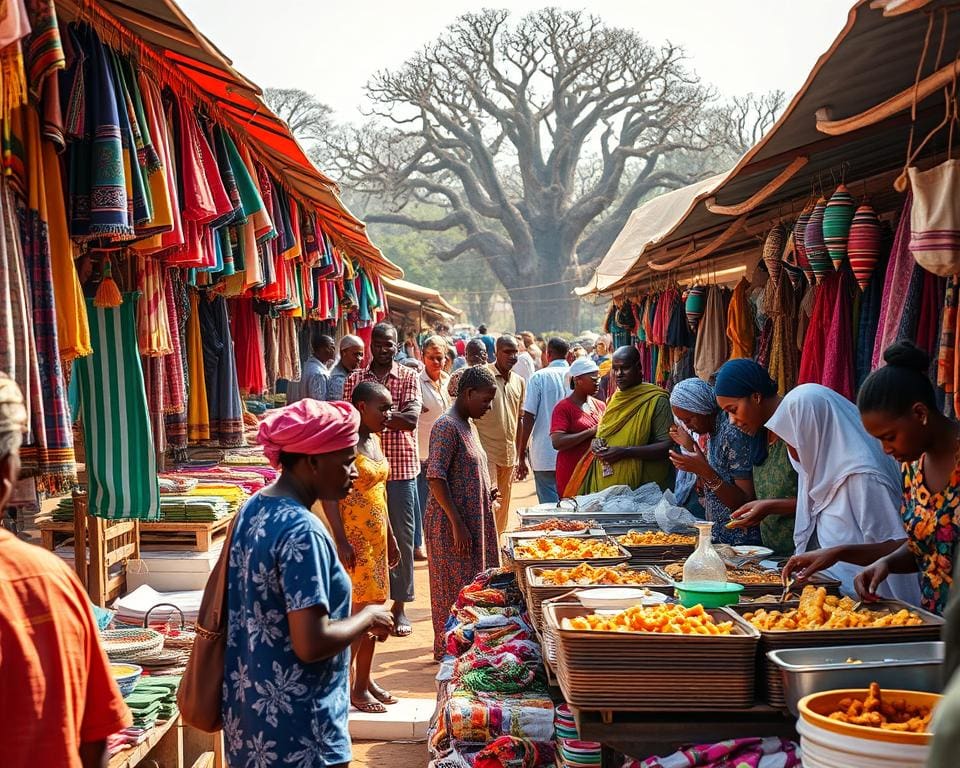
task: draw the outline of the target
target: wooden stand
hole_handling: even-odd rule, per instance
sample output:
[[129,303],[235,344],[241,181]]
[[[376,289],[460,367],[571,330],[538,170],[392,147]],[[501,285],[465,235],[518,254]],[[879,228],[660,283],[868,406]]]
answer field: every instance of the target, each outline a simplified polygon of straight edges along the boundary
[[206,766],[221,768],[225,766],[222,733],[208,734],[197,730],[183,723],[178,717],[151,730],[146,740],[140,744],[115,754],[109,761],[108,768],[135,768],[141,765],[157,765],[163,768],[199,768]]
[[214,544],[225,538],[232,516],[211,522],[140,522],[141,547],[146,550],[153,549],[192,551],[206,552],[210,550]]

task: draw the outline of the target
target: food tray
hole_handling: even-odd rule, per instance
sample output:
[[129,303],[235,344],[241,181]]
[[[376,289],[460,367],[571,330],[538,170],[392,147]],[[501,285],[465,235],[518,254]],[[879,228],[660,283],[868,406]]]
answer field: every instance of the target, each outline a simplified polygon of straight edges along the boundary
[[[529,566],[537,566],[546,568],[565,567],[573,567],[585,561],[594,566],[608,565],[616,565],[627,561],[630,556],[628,551],[623,546],[617,545],[621,554],[616,556],[593,558],[582,558],[547,560],[518,560],[513,557],[513,547],[503,547],[502,552],[504,566],[512,569],[516,574],[517,580],[522,592],[526,592],[525,570]],[[592,537],[606,540],[616,544],[608,535],[600,537]]]
[[[760,583],[744,583],[736,578],[730,576],[728,568],[728,582],[741,584],[745,587],[740,597],[752,598],[770,594],[779,595],[784,587],[778,573],[776,580]],[[815,587],[824,587],[828,595],[839,595],[841,583],[839,580],[831,579],[821,576],[814,576],[807,583]],[[672,582],[675,581],[666,570],[667,567],[678,565],[682,567],[683,562],[671,562],[662,566],[665,577]],[[769,604],[756,604],[766,608]]]
[[[944,656],[944,642],[929,642],[788,649],[768,652],[768,659],[778,667],[783,687],[787,707],[794,716],[799,716],[798,703],[804,696],[829,690],[853,688],[868,688],[872,682],[877,682],[882,689],[907,689],[940,694],[943,686],[942,671]],[[860,663],[847,663],[848,658],[858,659]]]
[[695,544],[689,545],[650,545],[632,546],[620,545],[630,553],[629,565],[662,565],[679,560],[684,560],[692,554],[696,548]]
[[734,633],[726,636],[666,635],[644,632],[603,632],[562,629],[561,620],[592,613],[577,603],[548,603],[543,606],[546,638],[545,653],[548,659],[556,657],[555,667],[563,694],[569,705],[592,711],[660,711],[732,709],[748,708],[754,705],[755,661],[759,632],[727,609],[707,609],[717,621],[735,621]]
[[[834,646],[855,646],[873,644],[890,644],[935,641],[940,639],[943,622],[941,617],[897,600],[885,600],[868,605],[871,610],[888,610],[892,612],[907,609],[919,615],[924,621],[921,625],[898,627],[875,627],[851,629],[811,630],[759,630],[761,638],[757,677],[759,695],[771,706],[782,709],[787,708],[783,685],[778,666],[766,656],[771,651],[796,648],[820,648]],[[740,616],[758,610],[756,605],[735,605],[730,608]]]
[[[564,585],[544,584],[540,575],[543,570],[548,570],[549,566],[538,565],[526,567],[524,577],[526,587],[527,609],[532,622],[535,629],[543,636],[543,624],[542,603],[546,600],[553,599],[567,594],[571,592],[586,589],[612,586],[604,584],[582,585]],[[672,595],[672,585],[659,569],[652,567],[632,567],[628,570],[639,571],[645,570],[651,573],[652,581],[638,587],[647,588],[654,592],[660,592],[667,595]]]

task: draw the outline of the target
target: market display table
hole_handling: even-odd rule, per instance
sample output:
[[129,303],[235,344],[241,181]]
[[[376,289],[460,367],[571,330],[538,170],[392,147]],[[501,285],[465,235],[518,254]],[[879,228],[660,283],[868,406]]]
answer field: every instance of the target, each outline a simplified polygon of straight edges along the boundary
[[204,733],[184,724],[179,716],[152,729],[145,741],[140,744],[121,751],[109,759],[108,768],[135,768],[142,765],[157,765],[161,768],[192,768],[196,766],[212,766],[222,768],[225,764],[223,757],[222,738],[221,733],[211,734]]
[[[214,544],[224,538],[233,515],[211,522],[139,522],[140,540],[141,549],[150,549],[209,551]],[[41,536],[43,547],[51,551],[55,548],[57,534],[74,534],[74,523],[54,520],[37,520]]]
[[798,739],[795,728],[796,719],[781,711],[762,704],[748,709],[657,713],[653,712],[618,712],[606,713],[583,711],[571,706],[581,739],[604,744],[604,765],[613,765],[611,751],[641,759],[656,755],[668,755],[685,745],[693,743],[712,743],[734,738],[775,736]]

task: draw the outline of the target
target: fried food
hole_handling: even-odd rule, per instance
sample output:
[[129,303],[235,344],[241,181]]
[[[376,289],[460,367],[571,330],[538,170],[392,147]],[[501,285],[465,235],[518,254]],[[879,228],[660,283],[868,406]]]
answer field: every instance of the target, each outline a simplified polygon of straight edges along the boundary
[[618,537],[619,543],[625,546],[653,546],[676,545],[694,545],[698,542],[696,537],[668,533],[661,531],[631,531]]
[[617,545],[609,541],[593,538],[553,537],[541,537],[532,541],[516,543],[514,547],[514,560],[568,560],[615,557],[623,554]]
[[728,635],[733,632],[734,625],[732,621],[717,623],[711,615],[705,611],[702,605],[685,608],[676,604],[663,604],[655,606],[635,606],[612,616],[591,614],[587,616],[562,619],[561,627],[565,629],[576,630],[617,632],[647,632],[661,634],[705,635],[709,636]]
[[595,521],[562,520],[558,518],[552,518],[537,524],[522,527],[522,531],[536,531],[540,530],[547,531],[578,532],[589,530],[596,527]]
[[901,697],[884,699],[879,684],[873,681],[870,685],[867,695],[863,700],[852,698],[845,698],[838,702],[839,709],[827,715],[828,718],[845,723],[894,731],[917,733],[928,733],[932,712],[930,706],[909,704]]
[[650,583],[654,577],[648,570],[631,570],[625,564],[612,567],[595,567],[586,563],[582,563],[573,568],[545,569],[540,574],[544,585],[549,584],[560,586],[573,585],[616,585],[627,586],[642,585]]
[[917,613],[904,609],[895,612],[863,608],[853,611],[854,601],[848,597],[827,596],[825,588],[808,585],[803,589],[798,607],[787,611],[761,609],[743,614],[743,618],[762,631],[815,630],[914,626],[923,624],[923,620]]
[[[747,585],[760,585],[781,586],[781,575],[777,570],[764,569],[758,566],[747,566],[737,569],[727,567],[727,581]],[[676,582],[682,580],[683,574],[683,563],[672,563],[664,567],[665,573]]]

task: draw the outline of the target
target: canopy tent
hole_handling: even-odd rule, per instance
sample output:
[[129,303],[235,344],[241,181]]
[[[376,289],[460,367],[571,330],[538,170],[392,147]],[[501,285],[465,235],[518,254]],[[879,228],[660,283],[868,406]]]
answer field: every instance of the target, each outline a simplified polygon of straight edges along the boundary
[[185,92],[189,93],[247,140],[295,196],[315,207],[333,241],[372,272],[392,277],[402,277],[402,270],[387,259],[370,241],[363,223],[350,213],[339,198],[337,185],[313,165],[285,122],[272,112],[263,100],[261,88],[233,68],[232,62],[199,31],[173,0],[139,0],[135,3],[118,0],[99,0],[95,4],[84,0],[56,0],[59,12],[65,19],[85,18],[123,47],[154,58]]
[[[829,192],[842,178],[859,180],[850,187],[855,197],[867,193],[878,212],[893,211],[900,199],[891,186],[904,165],[910,139],[912,95],[931,12],[952,6],[945,0],[907,5],[861,0],[851,9],[845,26],[827,52],[822,55],[777,123],[729,172],[650,201],[636,211],[600,265],[592,282],[578,291],[613,293],[652,279],[666,271],[718,268],[760,259],[760,238],[779,217],[799,213],[797,205],[821,188]],[[939,87],[921,88],[914,131],[916,145],[944,118],[942,73]],[[960,47],[960,24],[950,23],[946,29],[943,60],[935,66],[940,26],[927,54],[921,79],[949,66]],[[662,221],[656,221],[653,204],[666,197]],[[889,108],[875,109],[890,100]]]
[[461,310],[450,304],[437,291],[405,280],[385,278],[383,282],[389,308],[391,313],[399,313],[418,320],[426,320],[432,323],[437,322],[449,323],[455,318],[462,314]]

